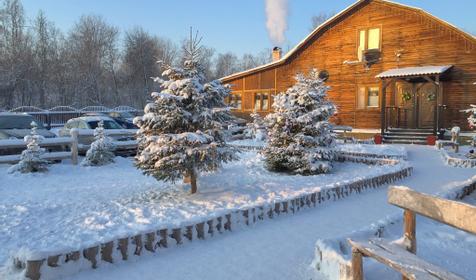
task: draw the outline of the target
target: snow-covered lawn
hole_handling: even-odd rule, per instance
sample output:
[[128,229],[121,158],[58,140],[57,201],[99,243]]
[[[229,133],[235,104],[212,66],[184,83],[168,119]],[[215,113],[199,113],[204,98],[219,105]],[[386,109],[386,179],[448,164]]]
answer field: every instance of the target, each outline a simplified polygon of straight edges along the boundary
[[295,176],[271,173],[264,169],[260,156],[253,152],[244,152],[240,154],[241,160],[226,165],[218,174],[206,174],[199,179],[199,194],[190,196],[186,185],[165,183],[143,175],[133,165],[132,159],[116,157],[116,163],[101,167],[84,167],[61,164],[52,165],[49,172],[45,174],[7,174],[7,166],[0,167],[0,244],[0,263],[6,262],[9,256],[18,252],[20,248],[42,252],[75,250],[94,243],[106,241],[150,230],[183,225],[209,217],[215,217],[233,209],[240,209],[282,200],[295,196],[342,184],[399,170],[405,163],[393,166],[371,166],[353,163],[335,163],[336,167],[331,174],[311,176]]
[[[301,212],[297,215],[288,215],[261,223],[253,227],[227,234],[208,240],[190,243],[179,250],[166,249],[153,256],[145,257],[138,263],[128,262],[101,266],[96,270],[89,270],[69,278],[77,280],[112,279],[157,279],[158,277],[170,280],[179,279],[286,279],[321,279],[312,265],[314,256],[315,242],[319,239],[327,239],[341,236],[402,213],[401,209],[387,204],[386,198],[387,192],[386,188],[380,188],[358,196],[354,196],[308,211]],[[431,147],[408,145],[409,159],[415,168],[412,177],[399,181],[398,185],[406,185],[417,190],[428,193],[435,193],[451,190],[457,185],[454,181],[462,181],[474,176],[474,170],[450,167],[443,164],[437,151]],[[460,267],[466,264],[453,268],[470,279],[472,275],[465,272],[471,269]],[[462,256],[471,256],[474,260],[476,253],[470,251],[472,247],[468,247]],[[453,257],[464,244],[460,244],[455,250],[447,253]],[[435,252],[434,256],[444,258],[444,252]],[[437,242],[426,246],[440,246]],[[451,250],[451,246],[443,246],[446,250]],[[454,235],[458,237],[464,236],[463,241],[469,236]],[[422,252],[427,249],[421,247]]]

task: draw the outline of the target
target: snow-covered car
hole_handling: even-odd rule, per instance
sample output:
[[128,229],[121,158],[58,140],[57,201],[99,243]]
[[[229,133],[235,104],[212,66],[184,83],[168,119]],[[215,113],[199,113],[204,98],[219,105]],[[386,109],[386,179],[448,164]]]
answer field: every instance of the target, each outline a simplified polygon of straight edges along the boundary
[[124,128],[127,129],[138,129],[138,127],[137,126],[133,124],[133,120],[134,116],[128,112],[118,112],[112,111],[114,112],[105,112],[89,113],[84,116],[107,116],[111,118]]
[[[15,139],[24,139],[24,137],[30,134],[31,130],[31,123],[34,122],[37,124],[37,133],[45,138],[53,138],[57,136],[45,128],[42,122],[34,119],[33,116],[23,113],[0,113],[0,140]],[[14,148],[16,149],[0,149],[0,155],[19,154],[23,149]]]
[[0,113],[0,140],[5,139],[23,139],[25,136],[30,134],[31,128],[31,123],[34,122],[37,124],[37,133],[42,136],[46,138],[52,138],[57,136],[55,134],[47,130],[41,121],[36,120],[30,115],[22,113]]
[[[94,130],[102,120],[106,134],[115,141],[124,143],[117,149],[127,151],[126,154],[129,154],[128,150],[132,150],[135,152],[136,148],[135,143],[135,135],[136,129],[126,129],[119,124],[113,119],[107,116],[98,114],[96,115],[89,115],[71,119],[67,121],[63,128],[58,131],[58,135],[62,137],[67,137],[71,136],[71,130],[76,129],[79,131],[78,136],[78,151],[81,153],[85,153],[88,149],[90,145],[94,140]],[[130,142],[130,145],[125,144]]]

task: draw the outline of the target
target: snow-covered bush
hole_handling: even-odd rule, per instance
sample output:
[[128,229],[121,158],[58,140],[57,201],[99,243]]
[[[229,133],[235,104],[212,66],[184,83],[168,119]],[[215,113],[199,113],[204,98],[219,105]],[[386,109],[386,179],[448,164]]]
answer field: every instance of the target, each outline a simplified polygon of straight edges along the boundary
[[37,133],[37,125],[34,121],[30,124],[32,126],[30,134],[24,137],[24,140],[27,144],[27,149],[21,153],[21,157],[19,162],[11,167],[8,172],[11,173],[18,172],[25,173],[40,172],[44,172],[48,171],[48,161],[40,157],[45,153],[45,149],[41,148],[39,145],[44,138]]
[[86,153],[85,157],[81,163],[81,165],[86,166],[100,166],[108,164],[114,162],[115,155],[114,152],[115,146],[112,142],[111,138],[106,136],[104,131],[103,122],[104,121],[100,121],[94,131],[95,141],[92,142],[90,147]]
[[275,113],[269,114],[266,118],[268,133],[268,139],[267,144],[262,152],[265,157],[266,167],[270,170],[287,172],[308,175],[323,173],[330,171],[332,167],[332,161],[335,157],[335,140],[331,130],[329,119],[336,111],[335,105],[327,99],[327,92],[328,88],[318,76],[318,70],[312,69],[307,77],[302,74],[296,75],[296,84],[283,93],[279,94],[275,97],[273,106]]
[[197,189],[196,179],[200,171],[215,171],[223,163],[236,159],[235,149],[226,145],[223,132],[223,123],[232,119],[229,108],[225,105],[225,99],[230,93],[229,88],[222,85],[220,81],[204,82],[203,70],[199,63],[200,49],[195,39],[186,50],[187,58],[184,62],[183,67],[174,67],[164,64],[165,70],[162,74],[164,80],[160,78],[153,79],[159,83],[162,89],[162,93],[152,92],[153,102],[146,105],[144,110],[145,114],[134,119],[134,123],[139,127],[138,136],[138,153],[136,157],[136,166],[141,169],[145,174],[154,176],[158,180],[174,181],[183,178],[189,178],[191,185],[191,192],[195,193]]
[[255,111],[249,116],[251,117],[253,121],[247,124],[247,129],[246,131],[247,137],[258,141],[264,141],[266,138],[266,129],[264,119],[261,117],[262,116]]

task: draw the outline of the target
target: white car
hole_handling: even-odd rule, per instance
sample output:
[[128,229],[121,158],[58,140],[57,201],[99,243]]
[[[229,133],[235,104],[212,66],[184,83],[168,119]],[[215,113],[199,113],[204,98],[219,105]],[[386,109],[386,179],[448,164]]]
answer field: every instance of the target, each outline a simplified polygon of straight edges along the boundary
[[120,153],[124,151],[126,155],[136,151],[135,133],[137,129],[125,129],[113,119],[107,116],[97,115],[92,116],[85,116],[71,119],[67,121],[63,128],[59,130],[58,135],[64,137],[70,137],[72,128],[78,130],[78,151],[81,153],[85,153],[94,139],[94,130],[98,125],[101,120],[105,130],[105,134],[112,138],[114,141],[122,143],[116,150]]

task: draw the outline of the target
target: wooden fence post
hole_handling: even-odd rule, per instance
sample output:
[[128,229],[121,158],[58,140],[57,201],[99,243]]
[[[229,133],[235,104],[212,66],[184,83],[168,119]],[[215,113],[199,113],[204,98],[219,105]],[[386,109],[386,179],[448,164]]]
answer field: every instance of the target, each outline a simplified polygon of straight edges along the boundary
[[410,242],[410,246],[406,248],[408,251],[414,254],[416,253],[416,216],[414,212],[409,210],[404,210],[404,238]]
[[359,249],[353,248],[352,249],[352,261],[351,259],[352,265],[352,274],[353,280],[363,280],[363,268],[362,257],[362,253],[357,250]]
[[71,152],[71,157],[73,165],[77,165],[78,163],[78,141],[79,131],[75,129],[72,129],[70,133],[71,135],[71,144],[70,148]]

